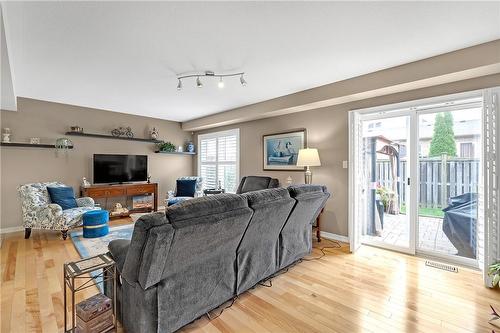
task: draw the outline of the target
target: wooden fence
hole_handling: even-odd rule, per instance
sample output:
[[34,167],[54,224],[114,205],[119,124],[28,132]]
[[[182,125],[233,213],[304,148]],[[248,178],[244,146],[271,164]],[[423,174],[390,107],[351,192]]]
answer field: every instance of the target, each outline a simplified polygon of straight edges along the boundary
[[[448,198],[470,192],[478,193],[480,167],[478,159],[448,157],[444,156],[435,158],[421,158],[419,161],[419,175],[420,179],[419,192],[419,203],[421,208],[445,208],[448,204]],[[390,167],[390,162],[387,160],[377,160],[377,180],[382,186],[391,188],[392,182]],[[402,184],[408,177],[407,161],[403,159],[400,163],[400,190],[401,202],[405,202],[406,198],[406,187]]]

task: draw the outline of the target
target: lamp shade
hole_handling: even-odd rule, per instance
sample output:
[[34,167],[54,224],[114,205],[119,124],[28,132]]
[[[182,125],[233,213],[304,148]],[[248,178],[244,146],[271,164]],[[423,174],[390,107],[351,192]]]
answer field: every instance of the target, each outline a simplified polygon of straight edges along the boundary
[[312,166],[321,166],[318,150],[314,148],[308,148],[304,149],[300,149],[299,152],[297,162],[297,166],[301,167]]

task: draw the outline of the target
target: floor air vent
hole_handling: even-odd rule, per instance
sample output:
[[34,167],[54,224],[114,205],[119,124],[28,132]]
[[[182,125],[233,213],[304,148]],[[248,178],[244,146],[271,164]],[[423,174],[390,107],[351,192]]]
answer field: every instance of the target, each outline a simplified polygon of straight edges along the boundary
[[447,271],[458,273],[458,267],[442,263],[426,260],[425,265],[427,266],[436,268]]

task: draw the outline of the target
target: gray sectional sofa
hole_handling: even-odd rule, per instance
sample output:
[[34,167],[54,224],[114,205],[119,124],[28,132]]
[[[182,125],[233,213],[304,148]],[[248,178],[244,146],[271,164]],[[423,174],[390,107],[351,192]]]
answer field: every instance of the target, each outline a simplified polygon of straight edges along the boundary
[[131,240],[114,240],[109,245],[109,251],[115,260],[121,278],[117,288],[118,317],[127,332],[172,332],[176,330],[245,291],[311,252],[311,225],[325,205],[329,194],[324,186],[310,185],[299,185],[286,188],[276,188],[239,194],[224,194],[193,199],[168,208],[165,213],[154,213],[143,216],[136,222]]

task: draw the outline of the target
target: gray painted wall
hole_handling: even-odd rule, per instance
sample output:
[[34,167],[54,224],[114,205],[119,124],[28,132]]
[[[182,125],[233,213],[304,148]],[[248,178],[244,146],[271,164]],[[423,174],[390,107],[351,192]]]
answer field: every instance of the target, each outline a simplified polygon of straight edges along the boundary
[[[154,144],[119,140],[67,136],[73,141],[75,148],[66,154],[56,154],[55,149],[1,147],[1,218],[0,225],[2,229],[21,227],[21,207],[16,188],[22,184],[33,182],[58,180],[72,186],[78,194],[82,176],[91,179],[93,153],[142,154],[148,154],[149,170],[153,181],[159,183],[160,200],[159,204],[162,205],[167,191],[173,189],[177,177],[191,174],[194,157],[162,154],[154,154]],[[43,143],[54,143],[55,139],[64,135],[71,125],[82,126],[87,133],[109,133],[111,129],[120,126],[131,126],[136,137],[149,137],[149,128],[158,127],[161,139],[182,146],[192,137],[190,133],[181,130],[180,123],[113,112],[23,98],[18,98],[18,112],[0,111],[1,126],[11,128],[13,141],[29,142],[29,137],[40,137]]]

